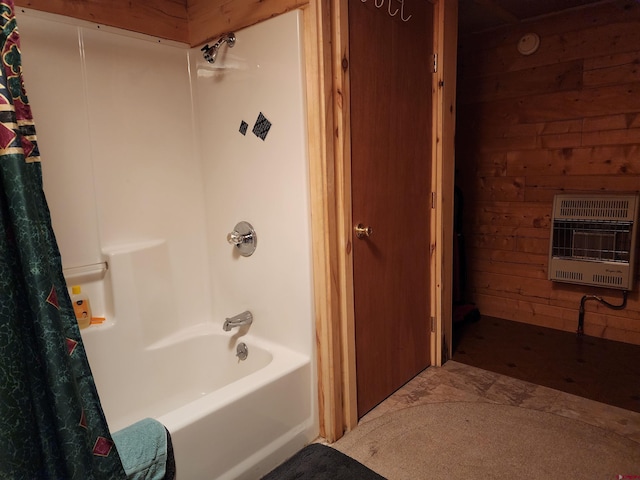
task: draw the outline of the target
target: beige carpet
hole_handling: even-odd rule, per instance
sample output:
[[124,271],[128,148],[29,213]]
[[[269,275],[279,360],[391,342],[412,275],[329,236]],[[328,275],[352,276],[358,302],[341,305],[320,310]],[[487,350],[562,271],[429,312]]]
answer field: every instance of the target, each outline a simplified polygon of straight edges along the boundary
[[541,480],[548,479],[594,480],[618,478],[631,475],[640,477],[640,444],[613,433],[579,421],[549,413],[519,407],[477,402],[456,402],[423,405],[406,408],[387,414],[364,423],[332,445],[390,480],[413,480],[524,479]]

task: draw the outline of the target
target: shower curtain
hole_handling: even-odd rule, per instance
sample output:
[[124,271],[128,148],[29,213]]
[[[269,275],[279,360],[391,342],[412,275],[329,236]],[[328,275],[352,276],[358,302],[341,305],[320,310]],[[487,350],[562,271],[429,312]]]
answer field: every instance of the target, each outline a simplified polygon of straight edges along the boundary
[[0,0],[0,44],[2,55],[0,86],[0,479],[90,480],[126,478],[120,459],[109,432],[90,370],[63,275],[60,255],[51,226],[50,216],[42,188],[41,170],[33,120],[23,85],[18,31],[14,14],[13,0]]

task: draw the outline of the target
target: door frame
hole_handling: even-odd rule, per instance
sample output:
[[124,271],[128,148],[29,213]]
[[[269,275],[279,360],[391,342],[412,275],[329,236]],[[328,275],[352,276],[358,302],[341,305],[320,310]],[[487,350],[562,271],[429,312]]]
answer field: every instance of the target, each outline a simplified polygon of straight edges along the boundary
[[[311,0],[303,10],[307,99],[307,111],[311,196],[312,231],[320,435],[331,443],[358,424],[356,389],[355,340],[355,319],[353,289],[353,276],[351,198],[348,26],[348,4],[343,0]],[[438,67],[429,88],[433,97],[432,198],[430,271],[432,332],[431,337],[431,365],[440,367],[451,350],[451,340],[454,162],[455,101],[456,79],[457,17],[458,0],[429,0],[434,6],[434,46]]]

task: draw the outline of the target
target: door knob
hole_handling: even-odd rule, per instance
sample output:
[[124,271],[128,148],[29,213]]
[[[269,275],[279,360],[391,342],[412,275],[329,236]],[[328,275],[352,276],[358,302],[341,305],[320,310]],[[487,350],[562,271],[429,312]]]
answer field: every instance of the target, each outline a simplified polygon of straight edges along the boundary
[[369,237],[372,233],[372,229],[361,224],[356,225],[354,228],[357,238],[362,239],[366,237]]

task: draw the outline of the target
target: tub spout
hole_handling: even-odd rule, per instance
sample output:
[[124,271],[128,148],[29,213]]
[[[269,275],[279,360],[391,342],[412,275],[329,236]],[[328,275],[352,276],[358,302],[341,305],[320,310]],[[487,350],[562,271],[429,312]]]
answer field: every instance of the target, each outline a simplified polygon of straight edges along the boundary
[[229,331],[233,328],[249,325],[253,322],[253,316],[250,311],[246,311],[230,318],[226,318],[223,327],[224,331]]

